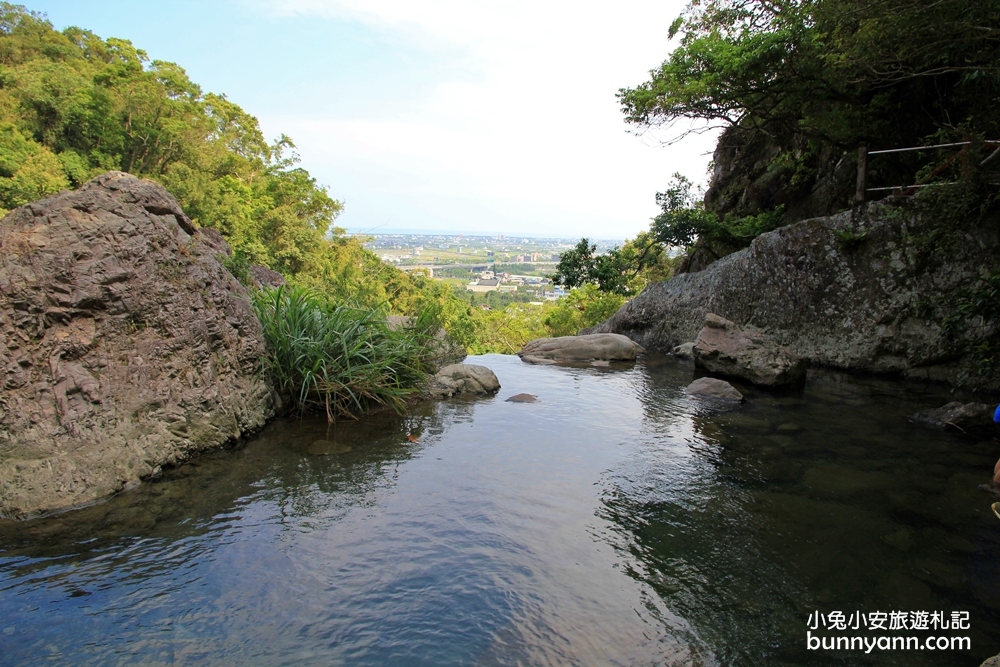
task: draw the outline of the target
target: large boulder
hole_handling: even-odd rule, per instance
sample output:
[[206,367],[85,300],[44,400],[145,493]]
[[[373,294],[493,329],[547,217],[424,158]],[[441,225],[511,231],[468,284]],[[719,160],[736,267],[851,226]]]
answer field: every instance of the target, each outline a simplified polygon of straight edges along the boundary
[[741,378],[758,385],[775,387],[798,384],[805,380],[806,362],[785,348],[769,341],[761,335],[755,335],[743,330],[733,322],[709,312],[693,346],[693,353],[696,366],[712,373]]
[[159,185],[115,171],[96,178],[77,191],[45,199],[14,210],[0,222],[0,369],[0,516],[18,518],[99,500],[195,453],[232,441],[262,426],[275,410],[273,391],[260,379],[260,360],[266,347],[245,291],[216,258],[227,250],[220,236],[197,231],[173,197]]
[[485,366],[470,364],[452,364],[443,368],[434,375],[428,383],[427,392],[431,397],[441,399],[463,394],[479,395],[496,393],[501,387],[499,382],[494,372]]
[[995,432],[993,417],[995,406],[979,403],[962,403],[957,401],[948,403],[941,407],[918,412],[910,417],[911,421],[921,425],[944,430],[953,430],[977,436],[987,436]]
[[972,343],[993,331],[989,326],[948,329],[942,325],[964,289],[1000,267],[1000,224],[971,221],[942,228],[938,217],[920,208],[920,202],[892,200],[850,212],[806,220],[760,235],[749,247],[718,260],[700,272],[684,274],[651,285],[602,324],[580,333],[622,333],[650,351],[667,353],[680,344],[694,340],[708,313],[715,313],[740,325],[767,332],[768,337],[816,365],[999,388],[1000,374],[979,375],[967,372],[974,360],[964,356]]
[[529,363],[543,364],[607,361],[627,362],[636,360],[636,355],[645,351],[642,347],[623,335],[617,334],[592,334],[588,335],[535,339],[528,342],[519,354],[522,360]]

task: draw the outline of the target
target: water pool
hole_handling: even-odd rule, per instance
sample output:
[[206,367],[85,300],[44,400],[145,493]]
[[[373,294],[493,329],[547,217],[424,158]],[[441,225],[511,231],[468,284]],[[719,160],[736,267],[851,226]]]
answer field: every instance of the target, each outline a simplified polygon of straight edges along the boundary
[[[27,523],[0,523],[0,665],[80,664],[425,665],[972,665],[1000,650],[1000,523],[988,509],[992,498],[976,487],[988,479],[1000,445],[925,430],[907,423],[906,415],[956,398],[941,388],[812,371],[805,391],[792,394],[751,393],[747,404],[731,410],[684,395],[694,370],[684,362],[654,355],[627,369],[531,367],[510,356],[488,355],[467,360],[492,367],[504,386],[497,397],[422,404],[406,417],[385,414],[329,427],[320,420],[277,421],[240,449],[205,455],[107,503]],[[969,651],[809,651],[805,640],[810,614],[817,612],[969,612],[969,630],[940,632],[971,637]],[[818,631],[817,635],[926,636],[927,632]],[[509,404],[503,399],[523,391],[540,397],[536,404]]]

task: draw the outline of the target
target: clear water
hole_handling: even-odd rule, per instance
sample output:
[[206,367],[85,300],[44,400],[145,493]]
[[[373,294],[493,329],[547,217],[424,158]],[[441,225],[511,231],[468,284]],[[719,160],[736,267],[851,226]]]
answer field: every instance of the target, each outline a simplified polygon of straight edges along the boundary
[[[989,510],[990,496],[976,487],[988,480],[1000,446],[910,426],[905,415],[955,398],[941,389],[816,371],[800,395],[753,394],[746,405],[729,411],[682,394],[694,371],[681,361],[653,357],[629,369],[536,367],[512,357],[490,355],[468,360],[493,367],[504,387],[496,398],[423,404],[407,418],[386,414],[329,428],[319,420],[277,422],[243,448],[204,456],[104,504],[32,522],[0,525],[0,665],[83,664],[412,665],[973,665],[1000,650],[1000,523]],[[812,611],[969,611],[972,651],[809,651],[805,639],[807,618]],[[539,396],[538,404],[505,403],[504,398],[523,391]]]

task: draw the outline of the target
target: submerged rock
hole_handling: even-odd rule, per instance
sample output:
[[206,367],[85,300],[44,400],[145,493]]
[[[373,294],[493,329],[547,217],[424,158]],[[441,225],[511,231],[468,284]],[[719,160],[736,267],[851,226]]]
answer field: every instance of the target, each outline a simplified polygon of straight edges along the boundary
[[525,362],[539,364],[547,364],[602,361],[634,361],[637,355],[645,351],[642,347],[623,335],[605,333],[576,336],[567,336],[552,338],[540,338],[529,341],[518,355]]
[[672,348],[671,353],[674,356],[681,359],[690,360],[694,359],[694,350],[695,342],[687,342]]
[[0,222],[0,380],[4,387],[0,420],[0,517],[20,517],[95,501],[128,487],[164,466],[233,440],[262,426],[273,415],[276,399],[258,373],[266,345],[245,291],[216,258],[228,251],[221,236],[196,229],[173,197],[157,184],[114,171],[94,179],[75,192],[62,194],[15,209]]
[[538,402],[538,398],[533,395],[525,393],[520,393],[510,397],[505,400],[505,402],[520,403],[533,403]]
[[941,407],[919,412],[911,416],[910,420],[920,425],[945,430],[955,430],[974,435],[989,435],[995,431],[993,420],[994,406],[978,403],[971,403],[951,402]]
[[494,372],[485,366],[470,364],[452,364],[441,369],[429,382],[426,391],[433,398],[443,399],[462,394],[493,394],[500,390],[500,384]]
[[805,361],[792,353],[788,349],[773,343],[761,336],[748,333],[730,321],[710,312],[705,318],[704,326],[700,331],[693,347],[695,365],[710,372],[741,378],[758,385],[773,387],[802,383],[805,378],[806,366]]
[[729,401],[742,402],[744,398],[742,394],[732,385],[726,381],[714,378],[703,377],[696,380],[686,387],[685,391],[689,394],[709,397]]

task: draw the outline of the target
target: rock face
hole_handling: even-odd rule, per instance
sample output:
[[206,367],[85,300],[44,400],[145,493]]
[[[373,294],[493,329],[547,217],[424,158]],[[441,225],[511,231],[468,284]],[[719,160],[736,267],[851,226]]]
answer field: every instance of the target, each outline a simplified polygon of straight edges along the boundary
[[696,380],[686,387],[685,392],[692,395],[697,395],[729,401],[742,402],[744,397],[736,388],[726,381],[714,378],[704,377]]
[[994,434],[993,414],[996,406],[978,403],[971,403],[951,402],[939,408],[919,412],[909,417],[912,421],[918,424],[944,430],[954,430],[964,432],[971,435],[986,436]]
[[710,372],[744,379],[755,384],[771,387],[791,385],[804,382],[807,363],[786,349],[768,342],[765,338],[745,332],[732,322],[709,312],[705,319],[705,325],[700,331],[693,347],[693,354],[696,366]]
[[494,372],[488,368],[480,365],[466,364],[452,364],[441,369],[428,383],[427,392],[433,398],[447,398],[460,394],[493,394],[500,390],[500,384]]
[[14,210],[0,222],[0,366],[4,391],[0,395],[0,516],[21,517],[98,500],[196,452],[221,445],[262,426],[274,411],[274,394],[257,375],[265,345],[245,291],[217,260],[222,237],[197,231],[175,201],[161,186],[115,171],[96,178],[76,192],[61,194]]
[[623,335],[603,333],[597,334],[535,339],[527,343],[519,354],[522,360],[529,363],[544,364],[603,361],[635,361],[637,354],[645,351],[642,347]]
[[[680,275],[649,287],[604,323],[581,333],[622,333],[651,351],[665,352],[696,337],[707,313],[715,313],[743,327],[752,327],[814,364],[846,369],[885,373],[936,380],[961,382],[961,343],[941,327],[942,320],[952,312],[956,292],[1000,268],[1000,226],[955,227],[944,232],[912,203],[890,201],[871,205],[852,220],[851,212],[807,220],[759,236],[748,248],[727,256],[699,272]],[[1000,388],[1000,378],[995,374],[961,383]],[[962,332],[972,338],[977,332]]]

